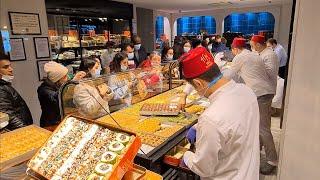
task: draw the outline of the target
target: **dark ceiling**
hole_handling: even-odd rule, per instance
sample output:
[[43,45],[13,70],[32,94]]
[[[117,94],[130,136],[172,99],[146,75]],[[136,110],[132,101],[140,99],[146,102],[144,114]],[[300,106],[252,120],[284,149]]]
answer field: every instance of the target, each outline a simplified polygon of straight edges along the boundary
[[45,0],[46,4],[47,13],[50,14],[58,14],[76,16],[99,17],[121,18],[124,19],[132,19],[133,17],[133,8],[132,4],[123,3],[106,0]]

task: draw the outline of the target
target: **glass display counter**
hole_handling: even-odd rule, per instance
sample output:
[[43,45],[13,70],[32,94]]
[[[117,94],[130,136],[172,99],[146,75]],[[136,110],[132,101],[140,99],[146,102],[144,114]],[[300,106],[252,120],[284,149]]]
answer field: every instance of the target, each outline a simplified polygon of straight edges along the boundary
[[[93,79],[88,79],[78,82],[70,82],[62,87],[60,95],[62,117],[72,114],[79,116],[86,116],[85,112],[88,105],[94,102],[99,110],[91,110],[98,113],[92,118],[92,113],[86,117],[94,120],[137,133],[142,140],[143,144],[138,154],[136,163],[140,164],[147,168],[151,168],[150,164],[162,158],[167,152],[184,139],[186,130],[196,123],[198,116],[196,113],[205,109],[203,108],[197,108],[195,104],[186,112],[178,111],[177,115],[165,116],[155,116],[157,115],[146,116],[140,112],[144,105],[164,107],[179,106],[179,95],[183,90],[185,81],[179,80],[179,75],[174,68],[179,68],[176,62],[172,62],[156,68],[142,69],[136,69],[131,71],[112,74]],[[94,90],[87,94],[85,99],[91,99],[86,103],[77,103],[77,88],[83,84],[90,85]],[[195,94],[188,97],[188,103],[194,102],[199,100],[199,96]],[[102,94],[107,94],[113,98],[98,98]],[[84,104],[86,108],[79,107],[79,104]],[[104,86],[106,90],[100,90]],[[108,103],[106,107],[105,100]],[[108,92],[106,93],[98,93],[100,92]],[[163,111],[168,110],[164,108]]]

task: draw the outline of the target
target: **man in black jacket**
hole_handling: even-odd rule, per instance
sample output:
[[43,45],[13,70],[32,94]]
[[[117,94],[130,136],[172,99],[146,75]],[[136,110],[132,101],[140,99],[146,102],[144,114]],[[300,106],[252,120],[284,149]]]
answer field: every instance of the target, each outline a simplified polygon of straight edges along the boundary
[[11,130],[17,129],[25,126],[33,124],[33,120],[29,109],[26,103],[16,90],[12,87],[11,83],[14,77],[13,74],[13,69],[9,60],[9,57],[3,54],[0,54],[0,112],[3,112],[9,115],[9,123],[7,127],[6,125],[6,129]]
[[147,59],[147,53],[144,47],[142,46],[141,45],[141,38],[139,36],[135,35],[132,38],[134,46],[134,55],[135,61],[139,64],[135,65],[138,67],[141,62]]

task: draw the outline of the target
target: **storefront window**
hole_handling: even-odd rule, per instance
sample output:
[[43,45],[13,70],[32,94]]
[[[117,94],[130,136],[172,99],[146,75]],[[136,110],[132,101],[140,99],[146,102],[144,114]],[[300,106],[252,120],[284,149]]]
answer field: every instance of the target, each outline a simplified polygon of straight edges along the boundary
[[213,16],[194,16],[192,17],[182,17],[178,19],[177,20],[177,35],[196,35],[201,33],[214,34],[216,33],[216,22]]
[[159,39],[162,34],[164,34],[164,17],[162,16],[158,16],[156,19],[156,39]]
[[240,32],[244,34],[244,35],[253,34],[257,34],[260,32],[269,32],[273,33],[274,29],[275,19],[273,15],[271,13],[267,12],[261,12],[257,13],[249,12],[247,13],[234,13],[227,16],[224,20],[224,31],[227,32]]

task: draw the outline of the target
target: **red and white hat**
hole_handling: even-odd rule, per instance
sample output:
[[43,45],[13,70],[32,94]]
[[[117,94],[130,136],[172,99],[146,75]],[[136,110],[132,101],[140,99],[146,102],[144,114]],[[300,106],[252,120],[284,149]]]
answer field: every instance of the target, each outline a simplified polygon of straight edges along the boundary
[[231,46],[231,47],[236,48],[241,47],[245,47],[246,43],[246,40],[243,38],[234,38],[232,43]]
[[263,44],[266,42],[265,37],[261,35],[253,35],[251,39],[251,41],[258,43]]
[[213,58],[211,54],[208,52],[206,48],[202,47],[198,47],[191,50],[185,55],[181,59],[182,67],[182,71],[185,78],[195,78],[203,74],[209,70],[215,63]]

